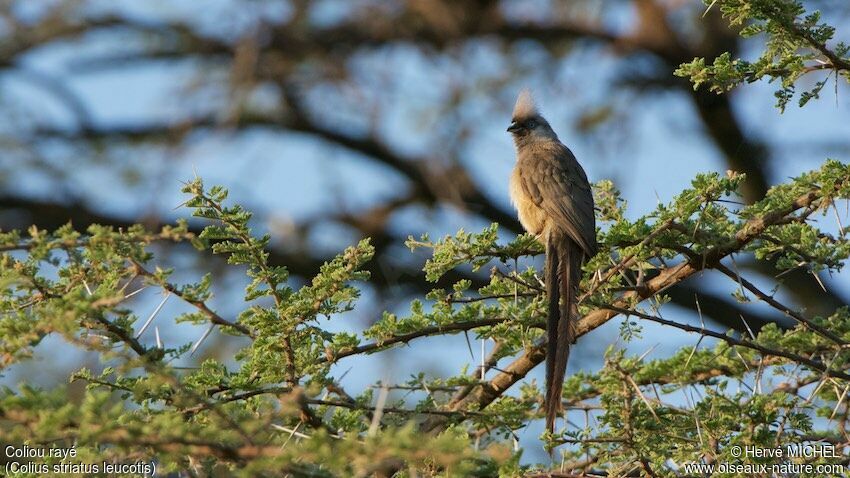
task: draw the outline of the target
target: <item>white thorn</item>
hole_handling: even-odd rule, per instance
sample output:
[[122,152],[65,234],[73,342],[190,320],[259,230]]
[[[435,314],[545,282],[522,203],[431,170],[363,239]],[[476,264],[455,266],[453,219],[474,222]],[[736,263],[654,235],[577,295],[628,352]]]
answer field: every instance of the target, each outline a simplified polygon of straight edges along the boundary
[[368,436],[374,436],[378,431],[386,402],[389,390],[387,386],[385,385],[381,387],[372,419],[368,432]]
[[657,347],[660,343],[657,343],[651,347],[638,358],[639,363],[640,362]]
[[756,337],[752,330],[744,318],[742,314],[739,314],[740,319],[741,319],[745,326],[750,336],[753,340],[756,340]]
[[[305,439],[310,438],[309,435],[304,434],[297,431],[300,426],[300,422],[294,429],[275,424],[271,424],[272,428],[278,429],[278,430],[286,432],[290,434],[289,438],[295,436],[299,438],[303,438]],[[285,447],[285,442],[284,445]]]
[[825,286],[818,275],[815,271],[811,271],[811,272],[813,276],[824,292],[827,292],[827,290]]
[[142,286],[141,288],[124,296],[124,299],[127,299],[135,295],[136,295],[145,289],[146,289],[147,286]]
[[193,355],[206,338],[207,338],[215,327],[215,324],[210,324],[210,325],[199,339],[193,346],[190,352],[190,356]]
[[164,305],[167,301],[171,294],[170,291],[167,291],[164,298],[162,300],[149,317],[141,328],[136,335],[137,339],[145,332]]
[[830,420],[834,420],[833,419],[837,413],[842,403],[848,392],[848,389],[850,389],[850,385],[846,386],[848,387],[845,387],[830,417]]

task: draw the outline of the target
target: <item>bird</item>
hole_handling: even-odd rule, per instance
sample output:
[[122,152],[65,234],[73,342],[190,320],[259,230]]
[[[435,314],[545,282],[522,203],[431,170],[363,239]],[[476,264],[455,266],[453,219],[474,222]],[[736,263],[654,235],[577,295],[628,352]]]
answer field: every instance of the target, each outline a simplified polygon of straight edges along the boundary
[[516,162],[510,178],[509,190],[511,199],[523,228],[545,245],[545,282],[548,301],[545,411],[546,429],[553,434],[555,418],[561,410],[561,395],[570,349],[576,338],[577,297],[584,263],[597,254],[596,230],[592,189],[585,172],[569,148],[561,142],[549,123],[541,114],[529,90],[523,89],[518,96],[507,131],[512,135],[516,151]]

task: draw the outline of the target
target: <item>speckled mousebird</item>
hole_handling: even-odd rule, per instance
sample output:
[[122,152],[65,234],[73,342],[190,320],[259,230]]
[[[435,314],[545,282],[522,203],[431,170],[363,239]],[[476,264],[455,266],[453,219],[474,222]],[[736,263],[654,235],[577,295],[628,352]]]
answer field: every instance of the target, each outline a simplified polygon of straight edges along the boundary
[[597,252],[593,195],[586,174],[571,151],[560,141],[548,122],[540,114],[529,91],[524,89],[518,96],[508,131],[512,134],[518,158],[510,180],[510,197],[518,212],[519,219],[526,231],[536,236],[545,246],[546,255],[545,280],[548,298],[546,389],[545,399],[546,429],[554,432],[554,421],[561,408],[561,395],[571,344],[575,342],[576,303],[582,272],[582,264]]

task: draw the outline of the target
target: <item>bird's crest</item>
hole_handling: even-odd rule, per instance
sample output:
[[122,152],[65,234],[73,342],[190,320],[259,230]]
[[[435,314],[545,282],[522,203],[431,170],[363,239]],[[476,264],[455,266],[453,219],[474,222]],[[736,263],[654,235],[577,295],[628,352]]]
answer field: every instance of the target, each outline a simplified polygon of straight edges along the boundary
[[533,97],[529,89],[525,88],[519,94],[512,115],[513,119],[524,119],[539,115],[539,113]]

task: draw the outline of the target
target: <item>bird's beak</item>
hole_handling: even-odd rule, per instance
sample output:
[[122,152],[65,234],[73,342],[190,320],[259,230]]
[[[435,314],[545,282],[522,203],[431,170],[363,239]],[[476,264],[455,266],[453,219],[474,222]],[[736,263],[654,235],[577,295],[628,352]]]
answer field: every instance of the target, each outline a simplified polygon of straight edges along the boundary
[[509,126],[507,129],[508,132],[513,133],[514,133],[518,131],[523,128],[522,127],[517,121],[513,121]]

